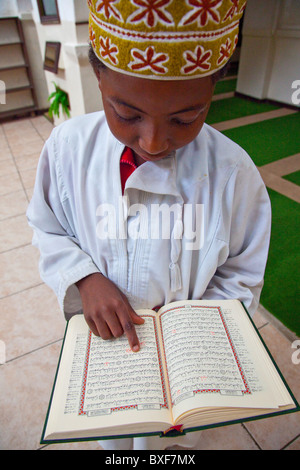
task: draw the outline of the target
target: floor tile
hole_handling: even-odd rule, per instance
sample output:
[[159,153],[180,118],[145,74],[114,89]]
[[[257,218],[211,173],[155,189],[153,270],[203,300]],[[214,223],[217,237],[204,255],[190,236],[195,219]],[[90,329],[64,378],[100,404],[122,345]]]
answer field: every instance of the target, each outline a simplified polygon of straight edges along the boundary
[[17,168],[19,171],[23,171],[32,169],[36,170],[37,166],[40,156],[40,152],[37,152],[30,155],[23,156],[21,157],[15,158],[15,164]]
[[258,329],[267,324],[268,322],[265,318],[260,311],[260,305],[257,310],[252,319],[255,325]]
[[19,174],[16,172],[13,173],[5,176],[0,175],[0,196],[14,192],[19,191],[23,189],[23,187]]
[[28,246],[22,247],[6,252],[0,254],[0,276],[1,280],[0,289],[0,298],[13,294],[40,284],[41,280],[39,275],[38,266],[39,255],[37,249],[29,244]]
[[294,439],[296,432],[299,436],[300,430],[300,424],[299,413],[298,413],[264,419],[262,420],[245,423],[245,426],[253,438],[262,450],[279,450],[284,448],[288,443]]
[[55,295],[46,284],[44,284],[31,288],[19,293],[0,299],[0,339],[5,342],[6,348],[6,362],[23,355],[63,338],[65,330],[66,324],[63,314],[60,309]]
[[19,123],[11,122],[3,124],[3,128],[4,134],[6,141],[10,148],[12,152],[15,156],[21,156],[22,150],[28,154],[32,153],[34,148],[42,142],[44,141],[38,132],[30,122],[30,120],[21,120]]
[[8,121],[2,124],[3,130],[5,134],[9,134],[13,133],[13,134],[24,131],[31,131],[32,129],[32,125],[29,118],[25,118],[24,119],[20,119]]
[[35,129],[31,129],[33,130],[29,132],[27,131],[20,134],[13,134],[9,137],[7,137],[7,141],[13,153],[15,147],[16,148],[17,148],[21,146],[29,146],[29,147],[37,142],[40,142],[41,138],[41,137]]
[[288,445],[285,449],[286,450],[300,450],[300,435],[299,437]]
[[47,119],[43,116],[39,116],[34,118],[33,119],[32,117],[31,122],[33,126],[37,131],[41,137],[45,140],[50,136],[50,134],[54,127],[52,123]]
[[0,160],[5,160],[9,158],[11,158],[11,152],[6,138],[4,134],[2,135],[0,135]]
[[42,432],[48,406],[51,391],[61,347],[61,341],[40,349],[10,362],[0,366],[0,393],[1,397],[0,406],[0,428],[6,432],[0,432],[0,449],[11,450],[34,450],[40,447],[40,439]]
[[102,450],[102,449],[97,441],[88,441],[86,442],[68,443],[47,445],[42,447],[41,450],[45,451],[45,450],[49,451],[50,450],[97,450]]
[[25,191],[28,201],[30,201],[33,195],[34,190],[33,186],[32,188],[29,188],[25,189]]
[[280,320],[275,317],[269,312],[260,304],[258,308],[258,312],[261,317],[263,321],[263,324],[258,328],[260,328],[269,324],[273,325],[273,327],[281,333],[282,336],[292,344],[296,339],[298,339],[297,335],[286,327]]
[[28,201],[26,193],[25,194],[24,190],[10,193],[0,196],[0,220],[1,220],[16,216],[27,213],[26,212],[28,205]]
[[22,246],[27,245],[32,243],[33,230],[29,227],[26,216],[23,214],[18,216],[17,216],[3,220],[0,220],[0,253]]
[[[294,364],[292,360],[292,355],[295,350],[292,347],[292,342],[276,329],[272,324],[269,324],[260,330],[260,333],[271,353],[279,368],[283,374],[297,400],[300,401],[300,364]],[[298,416],[300,425],[300,413]]]
[[236,424],[223,427],[210,429],[203,431],[199,444],[197,448],[199,450],[258,450],[258,448],[254,441],[249,434],[241,424]]
[[[250,433],[259,445],[261,449],[267,450],[276,449],[282,449],[297,436],[300,434],[300,413],[293,413],[275,417],[269,418],[251,422],[245,423],[245,427]],[[298,402],[300,397],[300,364],[296,365],[292,363],[292,352],[294,351],[291,347],[291,342],[279,332],[270,324],[260,329],[261,334],[279,368]]]
[[25,146],[21,143],[12,147],[11,146],[11,151],[14,157],[17,158],[22,157],[40,152],[41,152],[42,148],[43,148],[44,142],[41,138],[38,139]]
[[11,121],[3,123],[3,132],[6,138],[9,143],[11,142],[13,143],[15,139],[19,139],[23,137],[26,138],[26,137],[36,135],[36,130],[32,125],[29,119],[25,119],[23,120]]
[[29,189],[34,187],[36,176],[36,168],[31,168],[33,169],[20,170],[20,177],[22,181],[22,183],[25,189]]
[[0,173],[1,177],[8,176],[15,174],[16,176],[17,172],[16,166],[12,158],[7,158],[9,159],[1,160],[0,161]]

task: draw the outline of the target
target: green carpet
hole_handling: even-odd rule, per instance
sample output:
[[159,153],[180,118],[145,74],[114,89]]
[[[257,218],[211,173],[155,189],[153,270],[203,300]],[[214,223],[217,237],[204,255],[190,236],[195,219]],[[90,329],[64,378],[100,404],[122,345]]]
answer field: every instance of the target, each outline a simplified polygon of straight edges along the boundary
[[[275,110],[280,108],[280,106],[276,106],[268,103],[260,103],[238,97],[233,97],[222,100],[214,101],[211,104],[209,112],[207,116],[206,121],[208,124],[212,124],[220,122],[261,113]],[[219,83],[225,83],[224,81]]]
[[[300,337],[299,274],[299,233],[300,229],[299,210],[299,204],[268,188],[272,206],[272,231],[269,255],[266,269],[264,286],[261,297],[261,304],[288,328]],[[247,151],[257,166],[261,166],[300,152],[300,112],[287,116],[268,120],[223,131],[223,133]],[[271,104],[253,102],[239,98],[215,101],[209,115],[210,122],[219,122],[225,119],[230,119],[275,109]],[[300,185],[300,171],[284,176],[288,180]]]
[[265,282],[261,297],[261,302],[263,306],[277,318],[288,328],[300,337],[299,275],[300,256],[299,249],[299,233],[300,229],[299,204],[280,194],[268,188],[271,201],[272,209],[272,230],[270,248],[265,277]]
[[300,152],[300,112],[287,116],[268,120],[227,130],[222,133],[227,136],[247,151],[257,166],[261,166],[292,155]]
[[236,78],[231,78],[233,79],[221,80],[216,83],[214,94],[215,95],[222,93],[235,92],[236,88],[237,80]]
[[[262,305],[288,328],[300,337],[299,275],[299,264],[300,260],[298,235],[300,230],[299,204],[275,191],[268,189],[272,207],[272,230],[270,248],[261,300]],[[300,112],[280,118],[275,118],[223,131],[223,133],[247,151],[257,166],[261,166],[295,154],[300,153]],[[210,124],[273,110],[281,107],[249,100],[237,97],[212,102],[206,122]],[[287,180],[300,185],[300,171],[284,176]]]
[[300,186],[300,170],[293,173],[283,176],[281,177],[283,178],[299,186]]

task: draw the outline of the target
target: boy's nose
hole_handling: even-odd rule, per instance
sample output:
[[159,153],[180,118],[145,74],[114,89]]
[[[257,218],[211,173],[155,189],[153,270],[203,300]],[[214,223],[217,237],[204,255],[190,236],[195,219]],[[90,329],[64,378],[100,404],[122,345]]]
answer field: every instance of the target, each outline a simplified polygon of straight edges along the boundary
[[143,131],[142,135],[140,135],[139,140],[139,145],[141,149],[149,155],[154,155],[152,156],[158,155],[167,151],[168,147],[168,141],[165,133],[163,129],[158,126],[147,126]]

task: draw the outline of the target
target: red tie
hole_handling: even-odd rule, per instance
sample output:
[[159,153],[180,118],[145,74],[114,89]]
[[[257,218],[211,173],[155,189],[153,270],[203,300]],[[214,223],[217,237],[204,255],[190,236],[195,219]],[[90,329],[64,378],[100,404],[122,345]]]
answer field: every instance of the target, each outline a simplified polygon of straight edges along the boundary
[[121,185],[122,187],[122,194],[124,194],[124,190],[127,179],[134,171],[137,167],[135,163],[133,151],[130,148],[126,147],[125,148],[121,157],[120,164]]

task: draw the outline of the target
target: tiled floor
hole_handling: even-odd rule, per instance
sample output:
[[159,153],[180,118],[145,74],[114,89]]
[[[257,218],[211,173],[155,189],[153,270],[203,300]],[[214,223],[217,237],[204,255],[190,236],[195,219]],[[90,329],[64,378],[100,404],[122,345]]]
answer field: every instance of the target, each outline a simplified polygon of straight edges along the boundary
[[[26,222],[25,211],[31,196],[34,183],[36,167],[41,149],[52,128],[51,124],[43,117],[34,118],[0,124],[0,336],[0,388],[1,395],[0,410],[0,449],[16,450],[53,449],[89,449],[102,450],[97,443],[89,443],[43,446],[39,443],[65,327],[65,323],[53,292],[40,281],[38,270],[38,254],[35,248],[31,246],[32,233]],[[300,450],[300,413],[281,417],[204,431],[199,449],[229,449],[236,450],[279,449]],[[293,364],[292,359],[293,350],[291,346],[294,339],[293,335],[276,323],[272,317],[262,309],[255,314],[255,322],[297,399],[300,400],[300,365]],[[281,174],[277,167],[275,173],[279,178]],[[268,175],[270,168],[265,168],[264,173]]]

